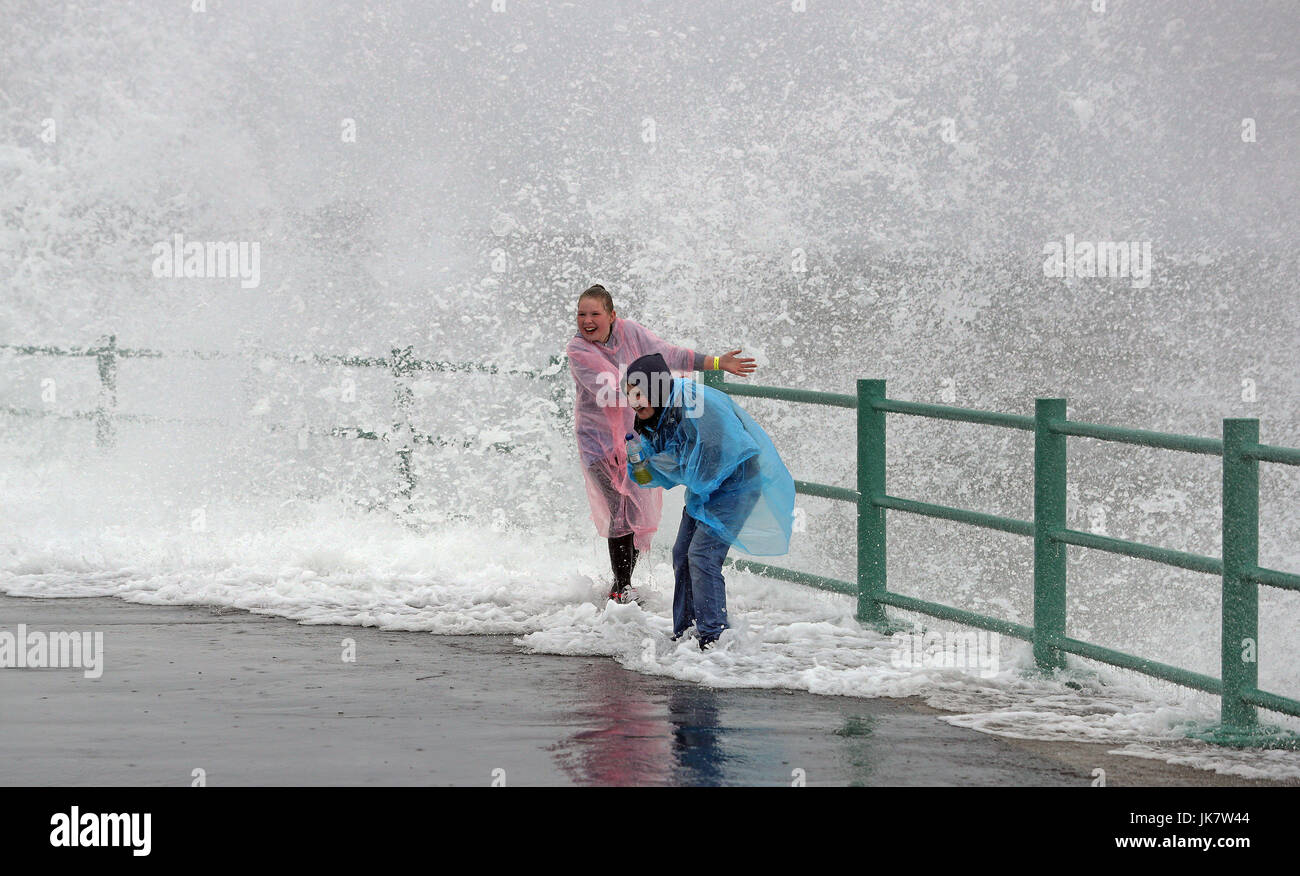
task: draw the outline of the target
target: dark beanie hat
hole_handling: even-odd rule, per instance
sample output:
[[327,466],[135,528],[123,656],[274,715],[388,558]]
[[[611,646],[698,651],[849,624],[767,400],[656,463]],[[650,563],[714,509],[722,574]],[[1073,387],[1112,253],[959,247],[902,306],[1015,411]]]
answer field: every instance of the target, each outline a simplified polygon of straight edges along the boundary
[[644,420],[637,418],[634,425],[638,432],[643,432],[647,428],[658,428],[666,406],[671,394],[673,375],[664,357],[658,353],[652,353],[639,357],[628,366],[625,379],[626,383],[639,389],[647,397],[654,412],[652,416]]

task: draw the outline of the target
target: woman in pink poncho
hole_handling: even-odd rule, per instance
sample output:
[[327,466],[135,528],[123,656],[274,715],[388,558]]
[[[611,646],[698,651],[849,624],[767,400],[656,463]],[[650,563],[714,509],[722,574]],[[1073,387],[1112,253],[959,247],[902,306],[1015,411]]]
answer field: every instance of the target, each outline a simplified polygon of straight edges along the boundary
[[639,552],[648,550],[661,517],[662,489],[641,489],[627,478],[625,435],[633,430],[634,413],[620,389],[626,366],[644,354],[660,352],[672,370],[683,372],[698,370],[723,370],[744,377],[756,370],[753,358],[738,358],[739,348],[718,356],[709,356],[666,343],[639,323],[617,317],[610,292],[595,284],[583,292],[578,301],[577,332],[565,349],[576,386],[575,432],[593,519],[599,535],[607,539],[614,581],[609,598],[621,603],[630,598],[630,580]]

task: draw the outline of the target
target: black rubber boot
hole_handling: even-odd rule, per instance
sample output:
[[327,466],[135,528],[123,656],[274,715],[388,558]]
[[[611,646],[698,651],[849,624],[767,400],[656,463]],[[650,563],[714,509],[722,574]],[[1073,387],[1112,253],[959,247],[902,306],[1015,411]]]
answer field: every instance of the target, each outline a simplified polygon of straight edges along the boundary
[[608,543],[611,565],[615,580],[614,587],[610,597],[617,599],[630,587],[632,573],[636,563],[639,553],[634,545],[634,534],[629,534],[622,536],[608,539]]

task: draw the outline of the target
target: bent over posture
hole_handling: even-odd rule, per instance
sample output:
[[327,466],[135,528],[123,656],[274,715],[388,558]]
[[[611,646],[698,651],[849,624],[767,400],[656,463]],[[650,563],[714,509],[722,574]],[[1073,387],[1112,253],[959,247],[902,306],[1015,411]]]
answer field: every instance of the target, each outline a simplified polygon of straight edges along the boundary
[[[642,438],[650,478],[645,488],[686,486],[686,501],[673,552],[675,583],[673,614],[675,639],[680,638],[694,621],[701,650],[707,650],[727,627],[725,582],[720,569],[731,545],[751,555],[768,556],[787,553],[792,530],[795,489],[793,479],[764,430],[725,393],[686,378],[674,377],[662,355],[652,354],[639,358],[628,367],[625,390],[636,417],[635,428]],[[634,469],[629,461],[627,470],[631,479]]]

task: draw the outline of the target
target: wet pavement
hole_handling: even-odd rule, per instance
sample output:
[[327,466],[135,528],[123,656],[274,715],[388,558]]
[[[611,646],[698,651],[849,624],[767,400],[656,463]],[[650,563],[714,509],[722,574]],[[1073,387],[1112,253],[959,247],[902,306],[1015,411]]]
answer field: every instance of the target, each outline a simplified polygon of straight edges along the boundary
[[[1074,764],[1005,739],[951,726],[914,701],[834,697],[787,691],[718,689],[626,671],[611,659],[524,654],[509,636],[447,636],[336,626],[305,626],[283,619],[201,607],[145,607],[112,599],[25,599],[0,596],[0,630],[103,631],[103,674],[95,680],[76,669],[0,669],[0,733],[7,751],[0,768],[2,785],[190,785],[199,774],[208,785],[792,785],[1089,785],[1089,767],[1105,754]],[[1108,773],[1126,768],[1133,783],[1214,783],[1214,775],[1127,758]],[[346,639],[355,642],[355,661],[346,661]]]

